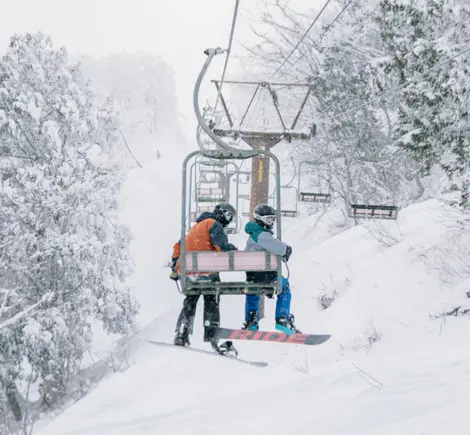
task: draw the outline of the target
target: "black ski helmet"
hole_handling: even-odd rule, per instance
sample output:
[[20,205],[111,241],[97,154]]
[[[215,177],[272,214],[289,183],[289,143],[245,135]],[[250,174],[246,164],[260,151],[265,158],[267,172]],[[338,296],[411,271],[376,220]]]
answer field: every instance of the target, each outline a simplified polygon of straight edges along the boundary
[[215,219],[219,222],[224,226],[227,226],[235,218],[237,214],[235,208],[229,203],[224,202],[216,205],[214,211]]
[[254,210],[253,215],[254,221],[265,228],[272,229],[274,225],[276,218],[276,212],[273,207],[266,204],[261,204],[256,206]]

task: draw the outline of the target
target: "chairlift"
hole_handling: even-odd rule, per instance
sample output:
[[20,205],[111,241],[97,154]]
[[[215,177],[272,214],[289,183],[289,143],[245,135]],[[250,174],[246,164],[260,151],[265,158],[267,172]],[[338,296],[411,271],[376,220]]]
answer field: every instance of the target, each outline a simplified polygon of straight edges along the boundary
[[299,200],[300,202],[319,203],[330,203],[332,198],[330,178],[330,174],[328,174],[328,192],[314,191],[307,191],[301,190],[301,171],[303,165],[321,165],[322,163],[311,161],[303,161],[299,163],[298,174],[298,184]]
[[[246,217],[250,217],[250,213],[249,210],[245,210],[244,205],[247,202],[244,200],[249,200],[249,196],[248,198],[243,198],[241,209],[241,216]],[[249,203],[248,206],[249,208]]]
[[282,210],[281,208],[281,216],[288,217],[296,217],[298,216],[298,212],[295,210]]
[[[191,159],[201,155],[213,159],[246,159],[264,155],[272,159],[276,165],[277,182],[276,195],[278,204],[280,204],[280,164],[276,156],[267,150],[240,150],[236,152],[223,150],[219,151],[198,150],[191,153],[184,159],[183,166],[181,222],[181,292],[186,295],[204,295],[209,294],[218,295],[243,295],[250,294],[271,296],[282,292],[282,261],[280,256],[265,252],[232,251],[228,252],[200,251],[187,251],[185,242],[186,230],[186,207],[188,196],[187,182],[188,164]],[[206,282],[192,280],[191,275],[203,273],[232,272],[246,272],[248,271],[268,271],[277,272],[277,280],[270,283],[239,282],[235,281],[227,282],[211,282],[209,287]],[[276,223],[277,237],[281,238],[281,226],[280,211],[278,207],[276,211],[277,216]]]
[[251,175],[251,171],[241,171],[239,172],[240,176],[245,176],[243,177],[245,178],[240,180],[240,184],[248,184],[250,183]]
[[351,204],[349,210],[348,215],[350,218],[375,219],[381,219],[396,220],[398,215],[398,207],[393,205],[378,205],[356,204]]
[[[238,196],[239,190],[239,177],[237,165],[231,161],[209,159],[204,155],[198,155],[190,167],[189,182],[189,189],[191,193],[195,185],[195,190],[193,195],[188,195],[188,207],[189,209],[187,226],[190,226],[193,218],[193,207],[195,206],[197,213],[204,209],[200,207],[206,206],[211,209],[203,211],[212,211],[217,203],[224,202],[230,202],[230,183],[225,184],[222,175],[228,173],[228,167],[233,165],[234,171],[229,173],[236,176],[236,193],[234,206],[238,213],[239,205],[239,200]],[[207,173],[217,173],[217,179],[209,182],[206,177]],[[235,232],[238,233],[240,229],[238,220],[235,225]],[[204,173],[205,180],[201,180],[201,173]],[[200,175],[199,182],[197,176],[198,172]]]
[[228,202],[228,196],[227,192],[225,192],[223,188],[219,187],[215,188],[210,187],[208,188],[203,188],[199,187],[197,190],[197,202],[212,202],[216,203],[221,202]]
[[331,201],[331,194],[327,193],[302,192],[300,192],[299,195],[299,201],[303,202],[320,203],[330,203]]
[[369,180],[364,175],[359,181],[363,182],[360,189],[356,185],[356,191],[352,196],[353,200],[349,202],[348,217],[355,219],[374,219],[397,220],[399,208],[396,204],[396,185],[392,184],[385,187],[379,187],[378,181],[373,179],[366,183],[362,180]]
[[297,217],[298,215],[298,201],[297,188],[293,186],[281,186],[281,189],[287,189],[294,190],[295,192],[294,198],[295,204],[295,208],[284,208],[282,205],[280,210],[281,216],[288,217]]

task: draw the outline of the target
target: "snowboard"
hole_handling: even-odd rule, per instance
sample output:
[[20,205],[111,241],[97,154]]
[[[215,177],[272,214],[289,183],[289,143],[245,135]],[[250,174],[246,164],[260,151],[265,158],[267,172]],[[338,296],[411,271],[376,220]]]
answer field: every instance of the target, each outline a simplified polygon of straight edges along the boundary
[[263,341],[283,343],[307,345],[318,345],[327,341],[332,335],[306,334],[298,334],[288,335],[281,332],[276,332],[256,330],[247,330],[223,328],[215,328],[215,336],[217,339],[244,340]]
[[253,361],[242,359],[238,357],[227,355],[220,354],[213,350],[207,350],[189,347],[190,346],[176,346],[173,344],[165,342],[156,341],[140,338],[140,340],[144,341],[151,344],[158,346],[166,347],[170,347],[174,349],[178,349],[191,351],[205,354],[215,356],[220,356],[245,364],[257,367],[265,367],[269,364],[267,362],[257,361]]

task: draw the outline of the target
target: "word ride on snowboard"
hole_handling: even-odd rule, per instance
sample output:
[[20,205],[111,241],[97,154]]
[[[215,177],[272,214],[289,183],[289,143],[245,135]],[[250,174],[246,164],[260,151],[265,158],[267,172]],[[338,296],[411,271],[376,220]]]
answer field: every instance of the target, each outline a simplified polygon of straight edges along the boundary
[[216,328],[215,333],[215,337],[218,339],[243,340],[264,341],[284,343],[307,345],[318,345],[327,341],[332,336],[328,335],[308,334],[297,333],[299,334],[290,334],[290,335],[279,332],[264,331],[258,330],[235,329],[221,328]]

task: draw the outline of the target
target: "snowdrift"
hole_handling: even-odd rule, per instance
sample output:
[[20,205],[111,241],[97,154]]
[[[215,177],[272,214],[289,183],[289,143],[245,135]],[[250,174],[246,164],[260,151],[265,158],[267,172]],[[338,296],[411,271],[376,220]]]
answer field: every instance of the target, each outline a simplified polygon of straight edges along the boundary
[[[465,411],[470,408],[469,390],[470,382],[468,335],[470,331],[470,316],[443,316],[457,306],[465,307],[469,281],[464,259],[468,253],[467,237],[457,224],[459,217],[441,202],[431,200],[402,209],[397,222],[369,223],[343,231],[339,225],[339,211],[335,209],[295,219],[284,218],[284,239],[294,247],[289,267],[293,296],[292,310],[298,327],[305,332],[332,334],[332,338],[322,346],[310,347],[272,343],[236,342],[241,357],[269,362],[266,368],[249,367],[222,357],[214,357],[174,348],[159,347],[143,342],[133,346],[127,371],[110,375],[89,394],[51,422],[38,425],[36,433],[43,435],[205,434],[248,434],[405,435],[467,434]],[[139,320],[142,325],[154,321],[140,336],[151,339],[170,341],[182,300],[164,267],[179,232],[180,156],[162,159],[142,169],[135,169],[130,174],[122,194],[122,219],[131,226],[135,238],[132,247],[136,262],[133,284],[142,308]],[[221,304],[223,326],[240,327],[243,320],[243,297],[224,297]],[[192,339],[193,346],[203,348],[200,306]],[[274,302],[267,300],[267,314],[260,324],[261,329],[272,329]],[[235,245],[244,246],[244,234],[232,237]]]

